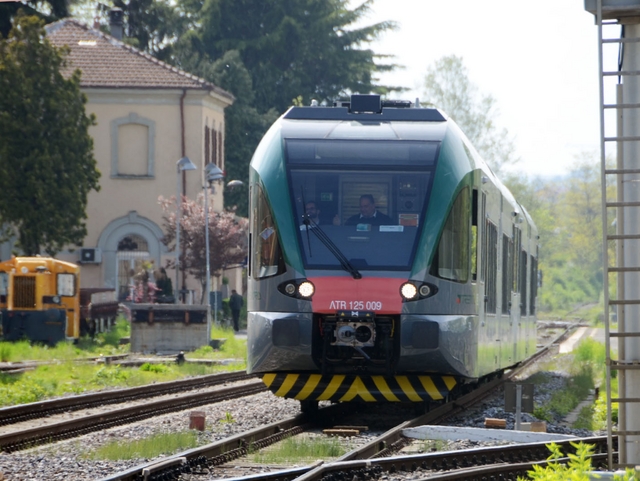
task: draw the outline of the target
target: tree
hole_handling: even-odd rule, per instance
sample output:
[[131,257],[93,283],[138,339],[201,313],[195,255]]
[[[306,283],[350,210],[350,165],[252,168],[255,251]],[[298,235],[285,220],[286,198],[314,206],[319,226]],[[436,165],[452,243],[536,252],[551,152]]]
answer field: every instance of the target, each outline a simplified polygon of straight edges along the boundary
[[[210,207],[209,212],[209,248],[210,260],[209,267],[211,275],[218,276],[226,269],[244,263],[247,253],[248,220],[236,216],[233,212],[214,212]],[[204,302],[206,279],[206,261],[205,222],[203,193],[194,201],[183,196],[181,208],[180,234],[181,252],[186,252],[186,256],[181,256],[180,265],[201,282]],[[159,202],[164,212],[163,219],[163,227],[165,234],[161,241],[171,249],[175,249],[176,227],[175,197],[167,199],[160,196]],[[176,263],[172,260],[168,260],[167,267],[174,268]]]
[[389,21],[359,28],[348,28],[368,13],[374,0],[367,0],[351,11],[348,0],[209,0],[204,3],[182,0],[181,4],[188,15],[200,19],[193,26],[193,33],[182,37],[177,43],[175,61],[182,66],[186,56],[196,53],[201,62],[210,63],[222,58],[227,51],[236,50],[251,76],[255,95],[254,105],[261,114],[273,108],[280,113],[284,112],[299,95],[306,105],[313,99],[331,101],[348,92],[368,93],[374,91],[385,93],[392,88],[374,85],[375,73],[391,70],[395,65],[375,62],[385,58],[364,47],[384,32],[396,27]]
[[[164,0],[112,0],[112,6],[122,9],[124,16],[124,36],[123,41],[141,50],[147,51],[159,59],[164,60],[169,57],[172,47],[172,41],[186,31],[187,25],[187,19],[182,16],[180,11],[176,9],[174,4]],[[102,29],[108,32],[109,12],[112,7],[98,2],[98,14],[101,19]]]
[[244,186],[228,189],[225,193],[225,207],[232,208],[246,216],[248,211],[249,162],[255,149],[264,133],[276,119],[278,115],[274,108],[261,115],[253,105],[254,96],[253,87],[250,74],[243,64],[237,51],[233,50],[227,52],[211,66],[211,77],[215,84],[225,89],[235,91],[236,97],[235,103],[225,110],[225,166],[227,179],[243,181]]
[[[12,27],[12,22],[20,10],[27,12],[30,15],[36,16],[44,20],[48,23],[52,22],[70,15],[70,0],[27,0],[26,2],[14,1],[4,2],[0,3],[0,37],[8,37],[10,31]],[[49,13],[47,14],[37,10],[42,8],[43,4],[47,6]]]
[[485,160],[497,174],[504,165],[516,163],[519,159],[515,158],[515,146],[506,129],[499,129],[494,121],[498,114],[495,99],[490,95],[483,95],[479,93],[477,86],[470,81],[468,71],[464,65],[461,57],[450,55],[441,58],[428,68],[424,81],[424,103],[441,109],[455,121]]
[[[583,153],[576,158],[571,170],[567,175],[557,179],[548,179],[507,176],[506,184],[527,209],[536,224],[540,238],[539,267],[543,274],[543,283],[538,296],[540,309],[546,311],[569,312],[587,305],[593,305],[599,302],[603,287],[603,268],[600,165],[596,154]],[[609,198],[615,198],[615,185],[608,185]],[[609,256],[615,256],[611,245]]]
[[80,91],[80,71],[76,70],[66,79],[60,71],[67,66],[65,59],[66,51],[52,46],[45,36],[42,20],[32,16],[18,15],[16,23],[7,40],[0,40],[0,218],[18,239],[18,246],[27,255],[39,254],[43,249],[52,256],[68,244],[80,245],[87,232],[85,221],[88,192],[99,189],[99,177],[93,152],[93,141],[88,132],[89,127],[95,124],[95,116],[86,116],[85,109],[86,98]]
[[350,92],[387,92],[396,88],[375,85],[375,73],[393,69],[395,65],[378,63],[383,57],[363,47],[384,32],[395,27],[394,22],[383,22],[366,27],[354,29],[347,28],[365,15],[374,1],[368,0],[350,11],[346,0],[210,0],[203,3],[183,0],[180,4],[191,21],[189,30],[174,45],[171,61],[185,70],[196,74],[231,92],[237,99],[226,111],[225,149],[227,178],[242,180],[246,186],[229,193],[225,198],[225,207],[235,206],[239,215],[247,215],[247,192],[249,165],[253,152],[271,123],[296,100],[308,105],[311,99],[330,102]]

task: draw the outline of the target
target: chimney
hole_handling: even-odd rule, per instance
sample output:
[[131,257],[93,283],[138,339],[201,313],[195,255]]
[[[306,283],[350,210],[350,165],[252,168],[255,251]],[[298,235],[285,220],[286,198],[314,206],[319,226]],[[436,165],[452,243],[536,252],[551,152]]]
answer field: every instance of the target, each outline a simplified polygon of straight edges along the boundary
[[109,16],[110,32],[112,36],[121,41],[123,37],[123,10],[117,7],[113,7],[109,12]]

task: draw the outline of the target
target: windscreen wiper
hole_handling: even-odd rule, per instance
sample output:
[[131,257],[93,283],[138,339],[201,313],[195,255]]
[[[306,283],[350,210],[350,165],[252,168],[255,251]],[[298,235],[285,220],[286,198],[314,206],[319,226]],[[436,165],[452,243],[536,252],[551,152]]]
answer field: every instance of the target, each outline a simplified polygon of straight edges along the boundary
[[305,212],[304,217],[304,224],[305,224],[308,236],[309,231],[313,232],[314,234],[327,248],[336,258],[344,269],[352,275],[354,279],[362,279],[362,274],[353,265],[321,228],[317,223],[315,223]]

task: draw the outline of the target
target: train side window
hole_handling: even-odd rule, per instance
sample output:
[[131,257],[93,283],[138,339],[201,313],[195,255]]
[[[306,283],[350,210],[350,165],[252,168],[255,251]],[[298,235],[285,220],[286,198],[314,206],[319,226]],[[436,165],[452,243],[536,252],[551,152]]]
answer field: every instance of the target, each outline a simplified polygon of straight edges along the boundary
[[520,292],[520,276],[521,272],[520,265],[520,259],[519,254],[521,250],[522,244],[521,240],[522,236],[522,231],[514,225],[513,227],[513,243],[512,258],[511,258],[513,274],[512,275],[512,290],[515,292]]
[[519,290],[521,302],[521,315],[526,317],[527,313],[527,292],[526,288],[527,280],[527,254],[523,249],[520,253],[520,263]]
[[252,248],[252,253],[251,258],[252,262],[251,271],[254,278],[259,279],[274,276],[283,273],[285,269],[284,261],[278,237],[277,227],[273,219],[272,213],[261,188],[257,187],[256,194],[253,198],[255,205],[252,205],[253,215],[253,223],[251,231]]
[[485,313],[496,313],[497,301],[497,267],[498,245],[498,230],[496,225],[487,220],[485,224],[484,243],[483,249],[486,261],[483,265],[483,278],[486,280],[485,289],[486,302]]
[[511,288],[513,281],[513,271],[514,257],[513,252],[514,246],[513,239],[503,233],[502,266],[502,313],[510,313],[511,292]]
[[8,274],[5,272],[0,272],[0,295],[7,295],[8,293]]
[[538,273],[537,260],[532,254],[530,257],[531,270],[530,271],[530,284],[529,307],[529,315],[535,315],[535,302],[537,297],[538,279]]
[[469,188],[465,187],[458,195],[449,214],[443,230],[441,236],[431,269],[431,275],[461,283],[465,283],[469,280],[470,262],[470,227],[471,223],[469,217],[471,198],[470,200]]

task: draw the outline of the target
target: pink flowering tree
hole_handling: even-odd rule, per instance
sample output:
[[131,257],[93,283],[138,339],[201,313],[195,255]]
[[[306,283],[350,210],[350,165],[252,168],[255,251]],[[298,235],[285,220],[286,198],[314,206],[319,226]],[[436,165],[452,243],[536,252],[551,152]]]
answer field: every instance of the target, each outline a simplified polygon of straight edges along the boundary
[[[248,219],[238,217],[232,212],[214,212],[210,205],[209,210],[209,242],[210,272],[213,277],[219,275],[227,268],[242,264],[247,256],[248,248]],[[204,197],[201,193],[195,201],[182,196],[180,231],[180,265],[202,283],[203,301],[206,282],[206,258]],[[176,220],[175,197],[165,198],[161,196],[158,201],[164,210],[163,225],[164,235],[162,242],[170,249],[175,249],[176,233]],[[174,268],[175,260],[167,260],[167,267]]]

